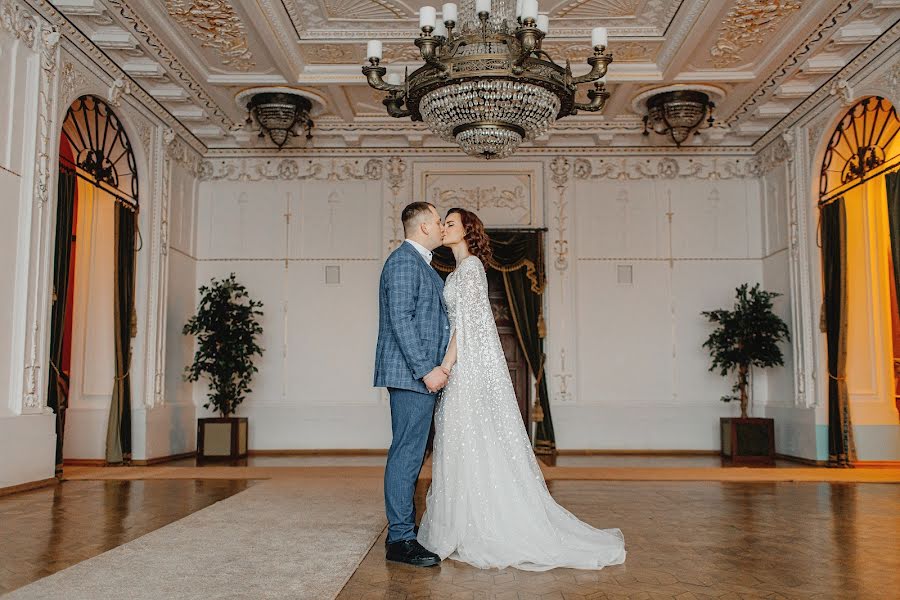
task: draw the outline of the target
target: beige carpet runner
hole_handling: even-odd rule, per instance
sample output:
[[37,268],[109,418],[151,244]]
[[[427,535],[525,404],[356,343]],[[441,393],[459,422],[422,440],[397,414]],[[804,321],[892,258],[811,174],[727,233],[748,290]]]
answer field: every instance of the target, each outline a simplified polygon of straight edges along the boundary
[[281,479],[265,480],[238,494],[130,542],[19,589],[6,596],[9,600],[59,598],[78,600],[273,599],[280,598],[326,600],[336,596],[385,527],[381,477],[347,479],[327,478]]

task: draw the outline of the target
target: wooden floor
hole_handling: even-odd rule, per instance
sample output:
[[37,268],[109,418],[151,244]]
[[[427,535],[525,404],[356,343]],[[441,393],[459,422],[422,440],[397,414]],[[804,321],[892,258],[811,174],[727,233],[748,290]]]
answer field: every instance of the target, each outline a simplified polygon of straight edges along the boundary
[[125,543],[246,489],[254,482],[247,480],[179,480],[115,481],[70,481],[58,485],[0,497],[0,595]]
[[[560,569],[545,573],[527,573],[515,569],[483,571],[449,560],[436,569],[418,569],[385,562],[382,535],[347,583],[339,598],[399,600],[419,598],[502,599],[618,599],[783,598],[886,599],[900,596],[900,503],[900,469],[819,469],[781,462],[775,469],[723,469],[710,457],[566,457],[554,467],[543,466],[552,494],[564,506],[594,526],[622,528],[629,557],[624,565],[593,572]],[[248,488],[257,479],[323,477],[342,482],[356,478],[381,478],[383,457],[254,457],[248,465],[197,467],[189,459],[176,464],[125,468],[67,467],[65,483],[56,486],[0,497],[0,594],[120,545]],[[417,492],[420,512],[430,476],[425,468]]]
[[[424,569],[384,561],[383,533],[341,593],[338,600],[485,599],[508,600],[659,600],[742,599],[746,598],[793,599],[888,600],[900,596],[900,486],[887,484],[801,483],[673,483],[558,481],[549,483],[554,498],[584,520],[598,527],[620,527],[624,533],[628,555],[625,564],[595,571],[561,569],[540,573],[515,570],[482,570],[449,559],[436,568]],[[420,513],[427,482],[421,481],[416,493]]]

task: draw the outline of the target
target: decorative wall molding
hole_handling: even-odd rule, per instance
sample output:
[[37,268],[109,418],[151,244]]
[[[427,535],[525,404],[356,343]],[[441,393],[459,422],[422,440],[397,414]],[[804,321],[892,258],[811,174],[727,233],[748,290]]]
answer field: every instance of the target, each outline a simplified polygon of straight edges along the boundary
[[303,161],[287,158],[276,160],[253,158],[252,159],[218,160],[204,160],[200,163],[198,176],[201,181],[229,180],[227,181],[299,180],[346,181],[351,180],[381,180],[384,172],[384,161],[372,158],[364,161],[351,159],[325,161],[312,159]]
[[788,136],[782,136],[762,150],[758,155],[756,159],[756,167],[759,175],[764,176],[782,164],[790,157],[790,147],[786,140]]
[[107,100],[110,105],[114,107],[120,106],[122,96],[131,94],[133,90],[133,87],[130,80],[123,77],[118,77],[110,85],[107,95]]
[[405,173],[407,169],[406,163],[400,157],[394,156],[386,160],[386,169],[388,177],[388,184],[391,191],[391,197],[388,201],[388,213],[387,218],[390,235],[387,244],[387,249],[389,253],[402,243],[403,228],[401,218],[401,209],[399,195],[400,191],[406,182]]
[[74,99],[78,91],[85,87],[86,83],[84,75],[74,62],[65,60],[61,72],[61,91],[65,100]]
[[413,195],[433,204],[440,214],[445,214],[450,208],[457,207],[464,208],[477,213],[486,226],[505,227],[509,226],[532,227],[539,225],[537,210],[539,197],[538,178],[540,166],[532,164],[506,168],[495,164],[486,165],[482,164],[469,169],[465,164],[435,165],[424,166],[418,171],[420,187]]
[[755,159],[745,158],[707,158],[701,157],[677,158],[667,157],[649,157],[645,159],[627,158],[612,159],[608,158],[577,158],[574,162],[574,177],[581,180],[598,179],[634,180],[641,179],[686,179],[719,180],[752,178],[759,176],[759,167]]
[[570,169],[569,162],[564,156],[558,156],[550,162],[551,179],[558,194],[553,198],[554,218],[556,238],[553,243],[555,255],[554,266],[558,271],[563,272],[568,268],[568,257],[569,249],[567,237],[567,207],[566,192],[568,184]]
[[164,137],[166,148],[165,154],[167,159],[184,168],[196,177],[199,177],[203,161],[203,157],[181,137],[176,134],[175,131],[170,128],[166,130]]

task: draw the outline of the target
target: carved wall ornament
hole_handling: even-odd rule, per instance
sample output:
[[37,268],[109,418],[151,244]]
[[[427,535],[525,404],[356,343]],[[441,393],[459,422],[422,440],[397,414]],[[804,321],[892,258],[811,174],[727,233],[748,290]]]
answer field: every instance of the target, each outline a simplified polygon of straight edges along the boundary
[[564,156],[557,156],[550,162],[551,178],[558,193],[553,201],[554,209],[554,217],[556,238],[553,243],[554,251],[556,255],[554,262],[555,268],[561,272],[566,270],[568,266],[568,242],[566,238],[567,228],[567,207],[566,192],[569,179],[569,162]]
[[726,15],[719,37],[716,42],[710,49],[710,54],[713,58],[713,64],[718,68],[725,68],[740,61],[742,51],[749,47],[761,45],[781,23],[786,17],[800,8],[803,0],[770,0],[763,2],[756,0],[737,0]]
[[836,96],[844,106],[848,106],[852,104],[854,99],[853,91],[848,82],[844,79],[838,79],[833,81],[829,89],[829,94],[832,96]]
[[439,207],[460,207],[477,213],[486,208],[509,209],[522,209],[527,210],[529,206],[529,200],[521,186],[510,189],[501,189],[495,186],[484,187],[477,186],[469,188],[464,187],[449,189],[431,188],[432,195],[431,202]]
[[355,63],[361,60],[359,56],[360,52],[359,48],[355,45],[349,44],[324,44],[320,45],[313,45],[303,46],[303,54],[307,61],[312,64],[338,64]]
[[117,107],[120,105],[121,98],[123,94],[132,94],[132,86],[130,80],[123,78],[116,78],[111,84],[108,90],[107,96],[107,100],[110,105]]
[[404,184],[405,180],[404,176],[407,169],[406,163],[399,156],[392,156],[387,161],[386,168],[388,176],[388,183],[392,193],[391,197],[388,202],[388,222],[391,235],[388,241],[388,250],[389,252],[396,248],[402,241],[401,236],[403,232],[402,226],[399,193]]
[[34,49],[39,29],[39,24],[36,16],[23,6],[10,0],[0,0],[0,25],[4,29],[12,33],[16,38],[20,40],[30,49]]
[[73,100],[76,96],[76,92],[85,85],[85,78],[73,62],[66,61],[63,66],[60,76],[64,100]]
[[198,168],[198,176],[201,181],[216,181],[220,180],[233,181],[296,180],[341,181],[362,180],[380,180],[383,175],[383,161],[379,159],[358,160],[350,159],[312,160],[280,159],[259,159],[237,159],[203,160]]
[[574,172],[576,179],[613,179],[618,180],[691,178],[705,180],[718,180],[752,178],[759,175],[759,164],[752,158],[690,157],[686,158],[660,157],[646,158],[603,158],[597,159],[579,158],[575,159]]
[[166,11],[196,39],[200,40],[201,46],[214,49],[222,58],[222,63],[241,71],[246,71],[255,66],[252,57],[243,23],[228,0],[166,0]]

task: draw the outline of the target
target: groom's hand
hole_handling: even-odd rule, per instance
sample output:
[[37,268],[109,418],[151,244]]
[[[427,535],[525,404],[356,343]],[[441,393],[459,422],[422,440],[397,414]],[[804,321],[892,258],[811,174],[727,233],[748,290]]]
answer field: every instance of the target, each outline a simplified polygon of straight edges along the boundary
[[441,367],[436,367],[423,378],[423,381],[426,387],[431,393],[435,393],[443,388],[447,384],[448,378],[446,374]]

